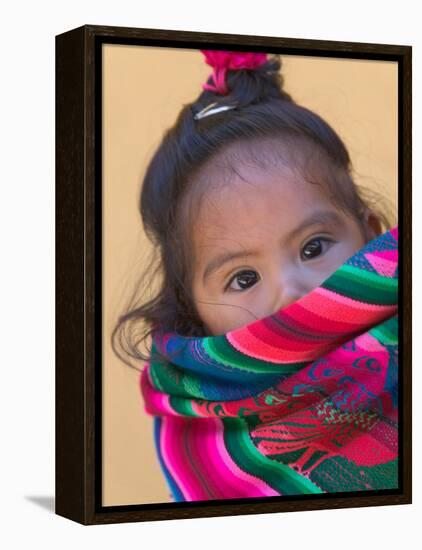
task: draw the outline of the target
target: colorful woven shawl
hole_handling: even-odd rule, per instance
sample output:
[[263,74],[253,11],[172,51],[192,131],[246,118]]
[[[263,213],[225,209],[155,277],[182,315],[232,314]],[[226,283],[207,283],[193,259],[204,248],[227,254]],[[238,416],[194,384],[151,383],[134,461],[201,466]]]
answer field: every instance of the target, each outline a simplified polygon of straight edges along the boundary
[[398,487],[397,367],[398,363],[398,227],[373,240],[351,257],[321,285],[294,303],[270,316],[220,336],[197,338],[168,333],[154,333],[151,361],[143,371],[140,381],[146,412],[154,416],[154,437],[159,460],[174,500],[185,501],[392,489]]

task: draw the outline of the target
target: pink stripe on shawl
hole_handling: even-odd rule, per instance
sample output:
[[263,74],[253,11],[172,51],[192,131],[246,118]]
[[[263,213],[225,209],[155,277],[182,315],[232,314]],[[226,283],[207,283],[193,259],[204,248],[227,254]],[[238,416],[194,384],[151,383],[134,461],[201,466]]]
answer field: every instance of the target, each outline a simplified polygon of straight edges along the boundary
[[[175,417],[181,417],[185,418],[186,414],[177,412],[170,402],[171,396],[156,389],[150,384],[150,376],[147,375],[149,369],[144,369],[140,376],[140,380],[141,392],[143,396],[145,405],[145,409],[148,414],[155,415],[163,415]],[[204,413],[204,409],[199,406],[195,401],[192,401],[191,405],[194,412],[195,412],[200,416],[209,416]]]
[[398,240],[398,225],[395,226],[395,227],[390,230],[390,232],[393,237],[397,242]]
[[365,256],[368,260],[368,255],[371,256],[376,256],[378,257],[380,261],[384,260],[388,262],[392,262],[397,263],[398,259],[398,249],[392,249],[390,250],[374,250],[370,252],[365,252]]
[[149,373],[149,365],[147,365],[140,375],[140,381],[141,391],[144,398],[145,408],[146,412],[154,415],[167,413],[168,414],[175,415],[179,414],[170,406],[170,396],[155,389],[151,383],[151,379]]
[[197,478],[202,481],[202,497],[197,493],[196,500],[201,498],[206,499],[215,499],[222,498],[226,496],[220,489],[223,479],[219,468],[218,459],[216,460],[214,445],[215,432],[214,425],[214,419],[210,419],[206,422],[202,419],[191,419],[189,422],[188,432],[185,436],[189,451],[190,464]]
[[375,254],[371,254],[367,253],[365,256],[368,261],[377,272],[385,276],[389,277],[393,277],[397,267],[397,263],[396,259],[390,261],[386,259]]
[[[182,424],[167,417],[163,417],[161,426],[160,439],[160,448],[163,459],[169,471],[185,498],[189,500],[205,500],[223,498],[234,498],[268,496],[278,496],[280,493],[273,489],[265,482],[243,471],[233,461],[224,444],[223,428],[221,419],[211,419],[205,424],[198,419],[194,419],[190,423],[188,437],[186,433],[186,425],[183,429]],[[211,488],[219,490],[214,494],[209,494],[205,486],[198,483],[200,479],[209,480]],[[188,438],[189,456],[185,453],[185,447],[181,445],[182,435]],[[188,463],[194,466],[191,471],[195,471],[195,477],[189,475],[190,469],[185,467]]]
[[214,426],[213,442],[211,438],[207,438],[207,449],[210,462],[216,470],[223,481],[223,487],[230,487],[230,493],[223,493],[223,498],[249,497],[266,496],[278,496],[280,493],[272,488],[262,480],[247,473],[240,469],[238,465],[233,461],[225,446],[223,432],[223,425],[221,419],[216,419]]
[[385,348],[375,337],[368,333],[361,334],[356,340],[356,345],[360,348],[368,352],[386,352]]
[[163,416],[160,433],[160,450],[166,466],[186,500],[199,500],[208,498],[203,492],[203,490],[194,474],[194,470],[187,466],[190,462],[189,457],[186,456],[182,442],[186,427],[182,421],[179,423],[177,418],[167,417]]

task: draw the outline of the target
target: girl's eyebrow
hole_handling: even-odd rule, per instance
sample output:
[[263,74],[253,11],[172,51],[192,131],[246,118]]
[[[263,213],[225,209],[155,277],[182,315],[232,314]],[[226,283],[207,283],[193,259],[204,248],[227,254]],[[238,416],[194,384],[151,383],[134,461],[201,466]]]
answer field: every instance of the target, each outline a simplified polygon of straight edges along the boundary
[[224,264],[232,260],[240,258],[249,256],[256,255],[256,252],[250,251],[238,250],[240,251],[227,251],[216,256],[208,263],[203,275],[203,281],[213,272],[217,270]]
[[294,229],[287,235],[286,240],[291,240],[297,235],[310,226],[318,224],[325,224],[337,226],[343,225],[343,221],[341,217],[337,212],[330,210],[322,210],[320,211],[315,211],[306,218]]
[[[292,239],[308,227],[319,223],[323,223],[333,225],[342,225],[342,217],[334,211],[327,210],[325,211],[314,211],[310,216],[305,219],[286,236],[285,240],[288,241]],[[212,273],[231,260],[249,256],[257,255],[257,252],[253,251],[237,250],[239,251],[227,251],[214,257],[207,265],[203,275],[203,282]]]

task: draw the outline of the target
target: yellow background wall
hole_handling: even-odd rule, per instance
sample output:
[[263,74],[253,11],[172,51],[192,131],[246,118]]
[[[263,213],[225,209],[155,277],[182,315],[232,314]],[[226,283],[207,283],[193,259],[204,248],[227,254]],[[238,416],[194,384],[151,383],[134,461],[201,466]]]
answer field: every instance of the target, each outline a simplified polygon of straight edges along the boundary
[[[148,242],[143,234],[138,209],[140,187],[145,167],[162,137],[164,130],[173,124],[182,105],[190,102],[199,94],[202,84],[213,70],[203,60],[203,55],[197,50],[118,45],[103,45],[103,364],[103,506],[165,502],[171,499],[157,460],[153,443],[152,420],[144,412],[139,386],[139,374],[120,361],[111,350],[110,335],[118,316],[142,269],[148,249]],[[397,63],[387,62],[292,56],[282,56],[285,88],[297,102],[315,111],[330,123],[346,143],[354,165],[356,182],[377,190],[389,200],[395,213],[397,209]]]

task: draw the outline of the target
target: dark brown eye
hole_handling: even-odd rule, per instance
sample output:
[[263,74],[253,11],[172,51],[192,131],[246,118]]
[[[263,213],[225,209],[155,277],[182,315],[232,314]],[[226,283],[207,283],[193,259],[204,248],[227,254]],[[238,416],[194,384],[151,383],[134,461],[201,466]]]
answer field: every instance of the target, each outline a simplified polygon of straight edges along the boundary
[[227,287],[233,290],[241,291],[249,288],[255,284],[259,281],[259,275],[255,271],[251,270],[245,270],[236,274],[230,281]]
[[307,260],[317,257],[326,251],[326,250],[333,241],[325,238],[318,238],[310,241],[304,246],[301,253],[302,259]]

